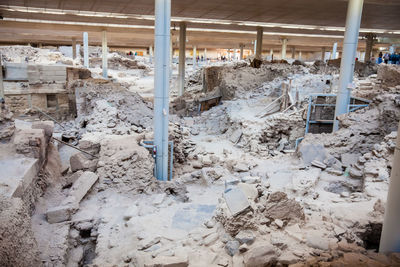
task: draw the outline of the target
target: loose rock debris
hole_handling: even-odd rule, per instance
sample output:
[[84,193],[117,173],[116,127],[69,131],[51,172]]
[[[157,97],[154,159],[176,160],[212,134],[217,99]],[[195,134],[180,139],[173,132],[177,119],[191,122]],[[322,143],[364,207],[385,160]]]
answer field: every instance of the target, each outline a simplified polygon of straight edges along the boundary
[[[354,94],[372,101],[370,106],[340,117],[341,130],[332,134],[309,134],[304,136],[307,101],[309,93],[336,93],[339,69],[334,62],[316,64],[263,62],[257,69],[244,62],[209,67],[191,74],[184,96],[171,99],[170,141],[174,142],[173,181],[159,182],[153,177],[154,161],[151,151],[139,144],[153,139],[153,114],[151,98],[142,89],[153,68],[143,57],[127,58],[123,55],[112,54],[110,68],[118,69],[118,79],[104,80],[98,78],[96,63],[89,69],[92,74],[69,82],[68,86],[76,95],[76,118],[56,124],[15,118],[6,108],[0,110],[0,161],[20,165],[21,173],[12,174],[22,182],[16,185],[7,173],[1,175],[1,265],[10,266],[308,266],[353,265],[394,266],[400,263],[398,254],[386,255],[376,253],[383,218],[400,112],[399,80],[400,68],[393,66],[358,66]],[[23,47],[1,47],[6,61],[12,61],[15,54],[25,53],[28,61],[52,62],[73,61],[59,52]],[[220,93],[223,103],[198,114],[198,99]],[[288,110],[268,106],[287,90],[294,102]],[[52,136],[85,150],[88,155],[56,141]],[[100,56],[99,49],[91,48],[92,56]],[[135,78],[130,80],[123,77],[127,73]],[[139,68],[141,72],[132,73],[132,68]],[[79,58],[74,64],[81,64]]]

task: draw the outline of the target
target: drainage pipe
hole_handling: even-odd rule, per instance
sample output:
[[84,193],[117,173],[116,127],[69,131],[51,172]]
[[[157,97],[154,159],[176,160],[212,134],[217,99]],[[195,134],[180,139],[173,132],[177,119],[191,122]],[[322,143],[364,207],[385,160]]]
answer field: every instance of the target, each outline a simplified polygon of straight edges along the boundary
[[156,178],[165,182],[168,178],[168,127],[169,121],[168,117],[169,113],[169,86],[170,64],[170,30],[171,8],[171,0],[155,0],[155,55],[154,60],[155,64],[154,73],[154,143],[156,147]]
[[400,199],[400,124],[399,122],[398,132],[395,150],[394,160],[392,166],[391,176],[390,180],[386,206],[383,226],[380,243],[379,252],[383,253],[396,252],[400,252],[400,228],[399,224],[400,220],[400,205],[399,207]]
[[339,124],[337,117],[343,114],[348,113],[348,107],[350,99],[351,91],[347,88],[351,87],[348,83],[352,83],[353,79],[355,63],[355,56],[357,48],[359,32],[360,26],[364,0],[349,0],[347,14],[346,23],[346,27],[344,39],[342,56],[341,61],[340,75],[339,82],[339,91],[337,96],[334,122],[333,131],[337,131],[339,128]]

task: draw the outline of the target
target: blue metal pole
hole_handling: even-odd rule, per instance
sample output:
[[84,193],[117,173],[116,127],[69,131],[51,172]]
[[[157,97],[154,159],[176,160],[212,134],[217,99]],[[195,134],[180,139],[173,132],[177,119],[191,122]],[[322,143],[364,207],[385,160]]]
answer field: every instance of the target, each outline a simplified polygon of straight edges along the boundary
[[171,0],[155,0],[155,53],[154,60],[155,64],[154,77],[154,144],[156,147],[156,179],[166,181],[168,178],[168,127],[169,121],[168,117],[169,113],[169,86],[170,64],[170,30],[171,8]]
[[354,70],[355,62],[355,54],[357,49],[359,32],[362,13],[363,5],[364,0],[349,0],[347,14],[346,23],[346,27],[344,39],[339,82],[339,90],[336,101],[335,115],[334,122],[333,131],[337,131],[339,128],[339,123],[337,117],[348,112],[348,106],[349,104],[351,91],[349,89],[349,83],[352,83],[353,79]]
[[84,54],[84,66],[87,68],[89,68],[89,59],[88,42],[88,33],[86,32],[84,32],[83,35]]

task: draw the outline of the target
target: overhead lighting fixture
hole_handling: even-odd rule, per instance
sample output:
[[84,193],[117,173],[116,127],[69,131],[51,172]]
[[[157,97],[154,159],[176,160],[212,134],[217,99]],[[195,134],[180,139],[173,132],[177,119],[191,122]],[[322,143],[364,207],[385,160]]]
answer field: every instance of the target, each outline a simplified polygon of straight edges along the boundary
[[[192,23],[203,24],[226,25],[233,25],[255,27],[273,28],[294,29],[312,30],[345,32],[345,27],[322,26],[312,25],[289,24],[279,23],[269,23],[250,21],[223,20],[219,19],[188,18],[180,17],[172,17],[171,22],[180,22],[184,21]],[[88,11],[67,10],[51,9],[44,8],[22,7],[16,6],[0,5],[2,9],[13,12],[35,13],[64,15],[70,15],[92,17],[100,17],[122,19],[132,19],[149,20],[154,21],[154,15],[141,15],[117,13],[98,12]],[[369,29],[360,28],[360,32],[363,33],[393,34],[400,34],[400,30]]]

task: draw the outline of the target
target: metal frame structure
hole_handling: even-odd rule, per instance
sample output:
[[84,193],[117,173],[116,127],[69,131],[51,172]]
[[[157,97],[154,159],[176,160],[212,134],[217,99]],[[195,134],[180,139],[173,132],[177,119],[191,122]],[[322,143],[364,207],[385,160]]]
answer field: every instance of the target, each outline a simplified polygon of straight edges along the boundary
[[[319,104],[313,103],[313,99],[320,96],[325,97],[337,97],[337,95],[335,94],[312,94],[310,95],[309,96],[309,101],[307,114],[306,127],[305,133],[306,135],[309,131],[310,124],[320,123],[327,124],[334,124],[334,120],[322,120],[314,121],[310,120],[311,112],[313,107],[322,106],[330,106],[335,108],[336,104]],[[361,108],[367,107],[370,104],[350,104],[356,100],[360,100],[365,102],[370,103],[370,101],[365,99],[353,97],[351,97],[350,102],[350,103],[347,108],[347,113],[355,111]]]

